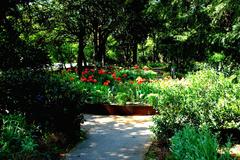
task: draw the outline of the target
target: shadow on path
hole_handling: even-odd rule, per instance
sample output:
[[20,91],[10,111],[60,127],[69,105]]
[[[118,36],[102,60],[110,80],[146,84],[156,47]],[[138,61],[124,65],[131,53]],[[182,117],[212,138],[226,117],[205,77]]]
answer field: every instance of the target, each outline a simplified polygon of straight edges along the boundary
[[86,140],[80,144],[75,147],[67,156],[67,160],[129,160],[139,160],[143,159],[146,149],[150,143],[150,138],[152,133],[150,132],[149,128],[152,124],[151,120],[151,116],[113,116],[91,115],[85,115],[86,122],[84,123],[83,128],[88,132],[88,136]]

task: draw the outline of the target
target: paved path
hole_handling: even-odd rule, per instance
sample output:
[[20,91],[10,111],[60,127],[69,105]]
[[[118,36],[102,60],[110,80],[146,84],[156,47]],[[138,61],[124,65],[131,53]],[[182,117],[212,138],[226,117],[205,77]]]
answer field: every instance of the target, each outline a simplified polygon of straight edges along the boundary
[[75,147],[67,156],[67,160],[143,160],[144,154],[147,150],[147,148],[150,144],[150,139],[152,134],[149,129],[152,124],[151,120],[151,116],[113,116],[91,115],[85,115],[86,122],[85,122],[83,127],[88,133],[87,139]]

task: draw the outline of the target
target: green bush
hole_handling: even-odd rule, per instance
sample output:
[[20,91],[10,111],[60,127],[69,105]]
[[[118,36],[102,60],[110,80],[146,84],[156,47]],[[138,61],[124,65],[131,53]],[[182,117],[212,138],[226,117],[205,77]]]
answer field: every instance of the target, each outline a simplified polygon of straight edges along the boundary
[[37,144],[32,135],[34,127],[29,127],[26,122],[25,117],[21,115],[13,114],[14,115],[9,115],[1,116],[0,119],[1,123],[0,130],[0,159],[29,159],[27,158],[28,156],[30,160],[35,153],[36,155],[36,149],[38,145]]
[[28,120],[34,122],[38,123],[42,129],[62,132],[71,137],[75,134],[73,131],[79,132],[80,127],[79,125],[82,120],[82,116],[79,116],[80,112],[81,111],[79,107],[82,102],[82,97],[86,95],[85,90],[78,90],[79,88],[68,78],[61,75],[53,74],[43,71],[19,70],[11,71],[3,72],[0,76],[0,112],[3,114],[9,113],[12,114],[19,112],[25,114]]
[[[187,125],[181,130],[176,133],[171,139],[171,144],[170,148],[174,159],[179,160],[223,160],[232,159],[229,153],[229,149],[225,149],[225,152],[220,154],[218,153],[219,147],[219,145],[216,136],[211,133],[207,128],[204,128],[196,130],[194,127]],[[227,147],[224,148],[228,148],[228,145]]]
[[211,130],[218,131],[222,131],[223,129],[230,128],[240,130],[240,100],[239,102],[240,94],[240,83],[234,83],[235,76],[227,77],[220,73],[218,73],[212,70],[203,70],[195,73],[180,81],[176,80],[169,80],[166,85],[160,85],[161,94],[159,92],[159,98],[158,102],[157,107],[159,114],[154,117],[154,121],[155,125],[153,129],[158,138],[170,138],[174,134],[174,130],[178,130],[182,129],[185,124],[189,123],[197,127],[201,127],[205,125],[209,126]]
[[44,71],[20,70],[2,72],[0,75],[0,115],[14,114],[13,115],[20,113],[26,117],[27,124],[20,119],[15,121],[20,125],[31,126],[31,124],[35,124],[38,128],[32,136],[30,131],[27,135],[18,137],[17,145],[6,145],[8,141],[3,139],[4,146],[4,155],[8,156],[18,154],[18,150],[12,150],[13,146],[19,147],[20,143],[25,142],[21,146],[27,150],[31,143],[31,136],[36,138],[35,142],[39,147],[33,149],[37,151],[36,155],[30,155],[35,157],[33,158],[40,157],[42,159],[58,159],[58,153],[70,144],[77,142],[82,135],[80,125],[83,121],[83,115],[81,114],[82,104],[84,104],[89,94],[90,87],[86,90],[84,85],[79,81],[73,81],[70,76],[72,75],[59,74],[51,73]]

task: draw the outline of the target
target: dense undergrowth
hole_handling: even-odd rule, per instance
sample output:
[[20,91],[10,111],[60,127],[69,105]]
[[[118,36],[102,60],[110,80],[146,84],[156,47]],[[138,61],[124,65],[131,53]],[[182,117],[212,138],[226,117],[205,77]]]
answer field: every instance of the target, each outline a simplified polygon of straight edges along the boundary
[[64,149],[68,148],[68,145],[74,143],[81,138],[80,124],[83,120],[83,116],[80,113],[81,96],[85,94],[83,90],[78,90],[74,83],[69,80],[62,78],[62,76],[41,71],[20,70],[14,71],[3,72],[0,76],[0,111],[1,115],[0,150],[0,159],[14,159],[15,157],[27,155],[22,159],[32,159],[32,156],[43,159],[52,159],[53,157],[57,158],[59,153],[64,151]]
[[222,131],[230,129],[233,130],[239,130],[240,124],[240,103],[239,98],[240,94],[240,84],[236,75],[233,75],[229,77],[225,77],[222,73],[219,73],[213,70],[202,70],[192,74],[188,75],[185,79],[180,80],[182,81],[170,80],[156,86],[160,86],[161,94],[158,95],[158,100],[157,107],[159,114],[154,117],[155,126],[153,130],[156,135],[160,138],[168,138],[173,135],[175,130],[179,130],[186,124],[191,124],[197,127],[201,127],[207,124],[211,130],[216,131]]

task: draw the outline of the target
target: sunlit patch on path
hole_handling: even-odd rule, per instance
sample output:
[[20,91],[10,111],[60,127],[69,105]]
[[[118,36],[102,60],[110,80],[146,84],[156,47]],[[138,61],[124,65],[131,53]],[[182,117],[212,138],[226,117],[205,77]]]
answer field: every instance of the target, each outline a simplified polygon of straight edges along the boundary
[[67,159],[70,160],[119,160],[119,159],[139,160],[143,159],[146,150],[150,143],[150,139],[152,134],[149,129],[152,124],[151,120],[151,116],[113,116],[91,115],[85,115],[86,122],[84,124],[83,128],[88,131],[88,136],[86,140],[77,146],[68,154]]

